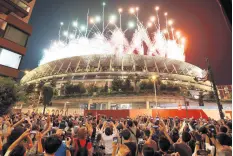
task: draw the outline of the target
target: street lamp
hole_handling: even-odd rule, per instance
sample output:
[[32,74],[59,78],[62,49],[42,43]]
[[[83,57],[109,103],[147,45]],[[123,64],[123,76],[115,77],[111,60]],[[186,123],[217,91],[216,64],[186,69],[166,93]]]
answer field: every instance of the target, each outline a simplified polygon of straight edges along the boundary
[[158,77],[154,75],[153,77],[152,75],[152,79],[154,82],[154,88],[155,98],[154,96],[156,105],[156,109],[157,111],[158,104],[157,99],[156,86],[155,81],[156,83],[157,78]]

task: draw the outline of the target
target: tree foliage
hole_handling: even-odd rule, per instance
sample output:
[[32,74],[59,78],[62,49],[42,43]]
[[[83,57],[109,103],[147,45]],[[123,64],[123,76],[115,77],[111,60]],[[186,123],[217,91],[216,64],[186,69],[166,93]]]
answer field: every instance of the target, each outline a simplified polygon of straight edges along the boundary
[[25,85],[25,90],[26,94],[30,94],[30,93],[34,92],[36,85],[34,84],[28,84],[30,85]]
[[115,91],[120,91],[123,87],[123,80],[118,77],[117,77],[113,79],[112,84],[112,90]]
[[53,88],[50,86],[45,86],[47,85],[43,86],[42,90],[43,100],[43,105],[49,105],[50,101],[51,102],[53,95]]
[[82,94],[86,92],[86,90],[83,83],[79,83],[78,85],[74,85],[70,83],[66,83],[64,86],[65,93],[66,95],[75,94]]
[[50,82],[50,84],[54,89],[56,87],[57,81],[54,77]]
[[16,82],[9,78],[0,77],[0,116],[1,116],[8,113],[11,108],[13,105],[17,100],[17,87]]
[[88,93],[91,93],[98,92],[98,88],[95,84],[92,84],[88,85],[87,89]]
[[131,82],[129,78],[129,76],[123,83],[122,87],[122,91],[126,92],[131,91],[133,91],[133,85],[132,87]]
[[149,80],[150,81],[142,81],[140,84],[140,90],[144,90],[153,91],[154,87],[153,81]]

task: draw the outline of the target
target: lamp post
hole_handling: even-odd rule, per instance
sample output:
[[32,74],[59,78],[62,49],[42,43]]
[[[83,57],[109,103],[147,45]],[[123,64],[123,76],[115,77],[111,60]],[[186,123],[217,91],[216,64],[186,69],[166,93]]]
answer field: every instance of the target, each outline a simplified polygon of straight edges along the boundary
[[208,59],[209,58],[206,58],[206,62],[208,67],[208,72],[210,79],[210,80],[212,84],[215,97],[219,112],[220,118],[223,119],[224,119],[225,116],[222,110],[223,108],[222,104],[220,102],[217,89],[214,78],[214,75]]
[[154,74],[154,76],[152,76],[152,78],[154,82],[154,90],[155,98],[154,96],[156,105],[156,111],[158,106],[157,99],[156,85],[155,83],[157,78]]

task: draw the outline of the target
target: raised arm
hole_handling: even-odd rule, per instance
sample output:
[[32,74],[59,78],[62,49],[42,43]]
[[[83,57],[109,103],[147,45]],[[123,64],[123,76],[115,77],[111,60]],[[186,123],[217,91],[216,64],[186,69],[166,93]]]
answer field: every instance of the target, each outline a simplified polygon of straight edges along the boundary
[[11,152],[24,138],[30,134],[30,129],[27,129],[18,139],[11,144],[4,156],[8,156]]
[[50,131],[51,127],[51,120],[49,115],[47,119],[47,124],[45,129],[43,133],[42,132],[42,136],[44,136]]
[[160,119],[159,126],[160,124],[160,131],[163,131],[165,135],[171,144],[173,144],[174,143],[170,137],[167,131],[166,126],[163,121],[163,120]]
[[37,149],[39,153],[43,153],[42,140],[42,134],[39,132],[38,131],[36,135],[37,143]]
[[18,126],[25,121],[25,118],[23,117],[22,116],[21,120],[20,120],[11,127],[14,128]]

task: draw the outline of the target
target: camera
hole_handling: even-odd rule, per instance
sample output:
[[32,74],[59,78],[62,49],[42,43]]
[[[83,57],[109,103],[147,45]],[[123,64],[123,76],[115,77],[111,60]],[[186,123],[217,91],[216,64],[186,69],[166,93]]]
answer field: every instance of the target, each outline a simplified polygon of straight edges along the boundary
[[210,155],[210,151],[202,150],[203,149],[197,151],[197,155],[204,156],[208,156],[209,153]]
[[114,143],[118,143],[118,137],[113,137],[113,141]]
[[151,126],[156,129],[160,127],[157,125],[153,125],[155,126]]
[[138,152],[140,152],[141,154],[143,147],[144,143],[145,143],[143,139],[144,138],[138,138]]

